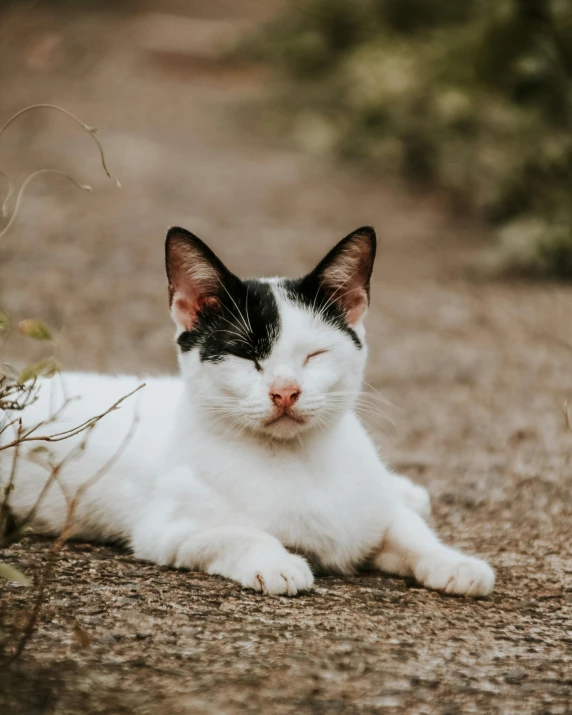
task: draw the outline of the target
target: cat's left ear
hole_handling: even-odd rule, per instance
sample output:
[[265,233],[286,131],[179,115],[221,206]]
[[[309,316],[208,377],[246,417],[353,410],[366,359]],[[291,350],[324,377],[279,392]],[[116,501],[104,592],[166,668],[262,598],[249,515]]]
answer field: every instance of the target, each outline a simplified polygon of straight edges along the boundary
[[203,241],[190,232],[178,227],[174,227],[168,230],[166,241],[166,269],[169,286],[169,305],[173,319],[179,329],[189,331],[195,326],[198,314],[205,308],[217,308],[220,303],[218,296],[223,286],[237,279]]
[[376,233],[372,227],[366,226],[358,229],[341,240],[325,257],[305,280],[317,281],[317,285],[324,291],[331,301],[335,302],[343,310],[350,325],[355,325],[362,320],[369,304],[370,290],[370,282],[376,251]]

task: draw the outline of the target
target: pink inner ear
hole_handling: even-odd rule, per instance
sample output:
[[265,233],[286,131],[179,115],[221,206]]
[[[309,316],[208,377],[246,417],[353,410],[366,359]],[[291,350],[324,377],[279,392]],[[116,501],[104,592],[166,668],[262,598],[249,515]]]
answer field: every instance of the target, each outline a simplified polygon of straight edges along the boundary
[[191,299],[179,293],[175,295],[172,304],[172,312],[173,318],[177,326],[185,330],[191,330],[194,324],[198,310],[198,302]]
[[174,296],[172,304],[172,314],[176,324],[185,330],[192,330],[195,324],[197,315],[202,307],[216,307],[219,302],[217,298],[213,296],[190,296],[179,293]]
[[343,302],[346,313],[347,320],[350,325],[356,324],[364,314],[366,310],[368,302],[365,290],[357,290],[353,296],[348,295],[344,297]]

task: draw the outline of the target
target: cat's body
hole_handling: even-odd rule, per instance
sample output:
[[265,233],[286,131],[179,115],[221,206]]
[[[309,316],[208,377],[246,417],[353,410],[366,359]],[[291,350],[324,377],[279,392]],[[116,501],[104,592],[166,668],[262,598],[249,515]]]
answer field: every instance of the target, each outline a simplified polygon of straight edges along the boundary
[[[247,587],[270,593],[293,593],[310,588],[314,579],[306,560],[321,569],[346,573],[367,562],[391,573],[414,576],[425,585],[452,593],[485,595],[493,588],[494,574],[485,563],[443,546],[424,521],[429,504],[425,490],[386,469],[356,414],[366,355],[363,323],[376,238],[370,229],[362,229],[341,242],[312,274],[298,282],[281,280],[240,283],[193,235],[172,231],[167,253],[173,315],[178,328],[182,378],[151,378],[140,392],[102,420],[89,436],[85,450],[62,470],[59,484],[53,484],[41,504],[35,524],[52,533],[60,532],[66,520],[67,497],[102,468],[117,449],[123,452],[88,488],[79,501],[73,534],[90,539],[123,539],[131,545],[136,556],[159,563],[196,568],[235,579]],[[82,398],[71,402],[45,432],[61,432],[103,411],[140,383],[134,378],[77,374],[64,375],[67,394]],[[41,467],[22,462],[10,503],[17,517],[23,517],[32,507],[47,476]],[[46,386],[26,415],[32,425],[47,418],[54,400]],[[56,445],[59,460],[72,448],[68,439]]]
[[[136,554],[161,563],[174,563],[177,552],[176,540],[169,546],[161,540],[166,528],[178,520],[198,528],[234,523],[255,527],[274,535],[288,548],[307,555],[321,568],[347,572],[365,560],[380,542],[397,498],[393,476],[384,470],[367,434],[353,413],[347,413],[329,432],[319,431],[301,444],[228,434],[227,429],[216,431],[197,416],[180,378],[146,378],[145,387],[117,410],[106,416],[92,433],[80,458],[69,462],[62,473],[61,482],[70,495],[102,467],[110,456],[123,445],[136,414],[139,422],[120,460],[88,489],[78,504],[78,526],[74,533],[93,540],[132,540],[135,532],[138,536]],[[129,393],[143,381],[135,378],[68,373],[63,375],[67,394],[82,397],[70,403],[56,423],[49,424],[49,433],[60,432],[81,423],[111,406],[121,395]],[[47,473],[41,467],[22,461],[11,503],[16,513],[23,514],[32,507]],[[42,526],[49,533],[59,533],[65,522],[68,507],[61,489],[56,483],[46,496],[41,510]],[[51,386],[45,385],[40,394],[45,398],[32,407],[29,416],[30,424],[49,418]],[[53,452],[61,459],[72,450],[71,442],[63,440]],[[159,536],[151,525],[159,519],[166,519]],[[55,382],[56,402],[61,401],[61,388]],[[423,503],[423,492],[419,489],[419,505]]]

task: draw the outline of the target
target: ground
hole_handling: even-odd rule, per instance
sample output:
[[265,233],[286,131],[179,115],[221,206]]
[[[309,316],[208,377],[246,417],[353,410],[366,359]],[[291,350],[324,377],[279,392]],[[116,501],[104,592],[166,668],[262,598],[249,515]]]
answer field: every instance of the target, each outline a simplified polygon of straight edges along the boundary
[[[476,282],[465,271],[485,239],[468,219],[451,218],[441,197],[413,195],[399,186],[294,150],[263,131],[256,108],[270,81],[258,68],[212,57],[217,38],[260,22],[260,6],[243,3],[166,3],[159,17],[150,2],[76,15],[64,3],[57,12],[20,4],[5,6],[0,31],[3,101],[1,120],[33,101],[57,102],[99,127],[110,167],[124,183],[120,191],[99,170],[96,147],[67,119],[46,113],[27,116],[1,138],[2,166],[21,178],[31,168],[64,167],[95,187],[86,195],[54,177],[31,188],[16,224],[0,245],[0,305],[17,319],[35,315],[60,330],[62,359],[66,367],[146,374],[176,369],[162,263],[163,236],[168,225],[181,224],[205,238],[238,274],[298,274],[312,266],[337,239],[366,222],[377,227],[380,243],[368,324],[370,348],[368,383],[388,400],[383,413],[370,415],[367,423],[388,462],[431,490],[435,525],[445,541],[489,559],[499,574],[494,594],[485,600],[443,597],[407,581],[370,573],[348,578],[318,578],[314,592],[293,599],[262,597],[217,577],[160,568],[138,561],[121,548],[71,542],[59,557],[38,630],[12,672],[0,674],[1,713],[113,714],[310,713],[572,713],[572,432],[565,417],[565,404],[572,396],[571,288],[553,285]],[[2,558],[30,574],[45,561],[50,541],[29,538],[2,554]],[[10,619],[23,615],[29,606],[29,590],[1,583],[0,607]],[[4,348],[2,360],[20,361],[31,354],[28,342],[15,336]]]

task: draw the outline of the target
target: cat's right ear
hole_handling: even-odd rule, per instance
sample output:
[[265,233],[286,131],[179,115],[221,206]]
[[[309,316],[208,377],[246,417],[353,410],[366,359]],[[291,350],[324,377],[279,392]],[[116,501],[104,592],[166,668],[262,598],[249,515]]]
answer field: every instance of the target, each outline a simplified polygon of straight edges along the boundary
[[169,305],[173,319],[180,330],[192,330],[196,323],[198,313],[204,307],[216,307],[219,303],[218,296],[225,280],[231,273],[204,242],[190,232],[178,227],[169,228],[166,239],[166,267],[169,289]]

